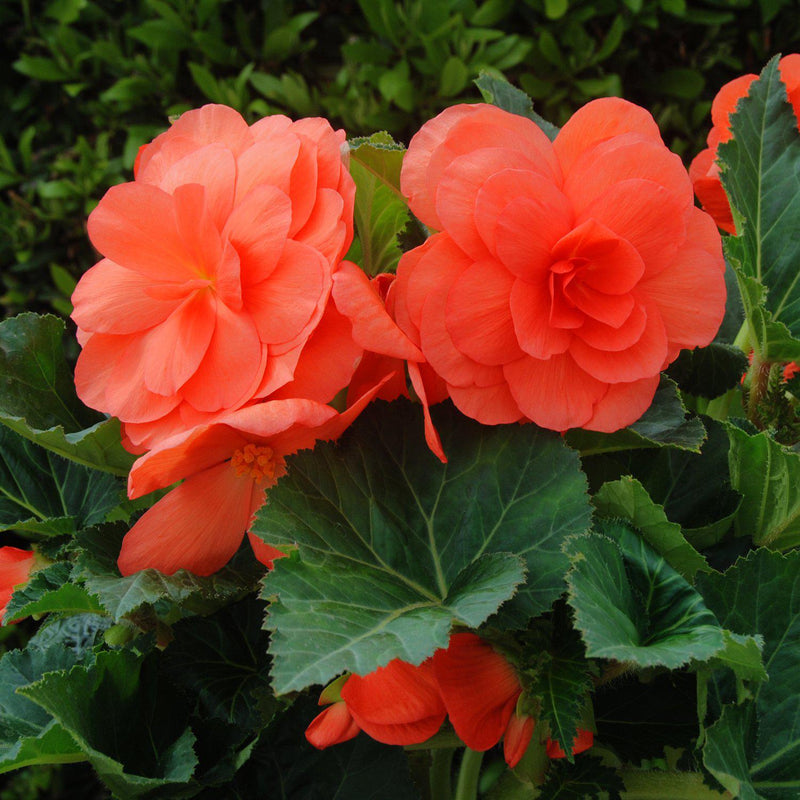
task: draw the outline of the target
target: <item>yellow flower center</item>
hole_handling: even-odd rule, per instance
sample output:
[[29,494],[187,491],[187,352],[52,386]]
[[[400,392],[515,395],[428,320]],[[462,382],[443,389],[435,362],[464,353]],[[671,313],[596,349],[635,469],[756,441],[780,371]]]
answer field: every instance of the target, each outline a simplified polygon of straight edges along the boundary
[[234,452],[231,461],[237,476],[250,478],[257,482],[271,482],[275,480],[279,459],[270,447],[250,443]]

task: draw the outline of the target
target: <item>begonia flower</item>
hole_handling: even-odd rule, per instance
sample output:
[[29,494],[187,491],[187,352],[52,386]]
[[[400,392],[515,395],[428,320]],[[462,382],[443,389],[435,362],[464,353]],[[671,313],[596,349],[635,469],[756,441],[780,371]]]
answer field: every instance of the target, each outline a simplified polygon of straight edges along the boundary
[[[82,349],[74,375],[79,395],[86,404],[127,422],[127,442],[140,453],[161,439],[273,394],[303,375],[302,390],[296,385],[284,395],[328,402],[355,367],[360,352],[348,338],[350,329],[335,312],[327,314],[333,275],[352,239],[354,183],[348,172],[345,135],[320,118],[293,122],[282,116],[269,116],[249,126],[235,110],[217,104],[187,112],[139,154],[134,181],[110,188],[88,220],[89,237],[103,258],[82,277],[73,296],[74,316]],[[339,348],[322,347],[324,358],[310,346],[315,336],[327,342],[336,337],[344,343]]]
[[247,532],[257,558],[269,566],[284,553],[259,540],[249,530],[254,514],[265,502],[265,491],[285,473],[285,456],[313,446],[316,441],[337,438],[375,395],[379,385],[340,415],[332,406],[305,399],[270,400],[234,411],[216,420],[163,440],[134,463],[129,476],[128,497],[136,498],[184,479],[142,515],[123,539],[118,566],[124,576],[149,567],[167,574],[186,569],[198,575],[209,575],[223,567],[237,550]]
[[[594,735],[592,731],[586,729],[578,728],[577,733],[573,741],[572,754],[576,755],[589,749],[594,745]],[[566,758],[566,753],[558,742],[548,739],[546,743],[546,751],[549,758],[554,759]]]
[[412,140],[402,167],[401,186],[415,215],[437,234],[401,257],[395,284],[394,319],[446,385],[450,398],[462,412],[486,425],[528,420],[557,431],[578,427],[610,432],[636,421],[650,405],[662,371],[683,349],[706,345],[714,338],[724,313],[726,293],[720,235],[710,217],[694,206],[691,182],[679,158],[665,147],[650,113],[617,97],[591,101],[572,116],[552,143],[533,121],[484,104],[452,106],[424,125]]
[[323,692],[319,704],[332,703],[311,723],[305,735],[313,745],[321,749],[353,737],[358,730],[362,730],[375,740],[386,744],[407,745],[425,742],[439,730],[446,716],[446,712],[430,658],[417,667],[399,659],[395,659],[365,676],[351,675]]
[[[712,128],[707,137],[707,147],[696,156],[691,163],[689,173],[695,192],[705,211],[711,215],[719,227],[734,235],[736,231],[727,195],[721,184],[719,169],[716,161],[718,145],[732,139],[730,117],[736,109],[739,100],[747,94],[751,85],[759,76],[751,73],[734,79],[723,86],[713,100],[711,110]],[[779,71],[787,91],[789,101],[800,121],[800,54],[790,54],[779,60]]]
[[36,557],[34,552],[10,546],[1,546],[0,551],[0,621],[4,617],[7,607],[15,588],[28,582]]

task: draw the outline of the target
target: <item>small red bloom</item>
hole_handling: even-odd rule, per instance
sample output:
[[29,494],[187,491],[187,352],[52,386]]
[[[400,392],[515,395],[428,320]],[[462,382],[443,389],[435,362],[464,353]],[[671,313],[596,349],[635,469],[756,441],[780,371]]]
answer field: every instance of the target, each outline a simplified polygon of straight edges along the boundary
[[[705,211],[711,215],[719,227],[731,234],[736,233],[728,198],[722,186],[716,161],[718,145],[731,139],[730,116],[735,111],[739,100],[747,94],[751,84],[759,77],[754,74],[747,74],[730,81],[721,88],[714,99],[711,110],[712,128],[707,137],[708,147],[700,152],[692,161],[689,171],[695,193]],[[789,102],[793,106],[796,116],[800,119],[800,54],[792,54],[782,58],[779,63],[781,77],[786,87]]]
[[424,742],[438,731],[446,715],[430,658],[417,666],[395,659],[388,664],[364,676],[350,675],[341,686],[339,699],[326,689],[319,702],[333,702],[309,726],[305,735],[311,743],[320,749],[351,738],[360,729],[377,741],[387,744],[406,745]]
[[5,614],[6,609],[15,588],[27,582],[35,560],[35,553],[10,546],[2,546],[0,550],[0,621]]
[[[584,751],[592,747],[594,742],[594,735],[592,731],[579,728],[576,736],[573,741],[572,754],[575,755]],[[547,756],[552,759],[564,758],[567,755],[558,742],[548,739],[546,745]]]

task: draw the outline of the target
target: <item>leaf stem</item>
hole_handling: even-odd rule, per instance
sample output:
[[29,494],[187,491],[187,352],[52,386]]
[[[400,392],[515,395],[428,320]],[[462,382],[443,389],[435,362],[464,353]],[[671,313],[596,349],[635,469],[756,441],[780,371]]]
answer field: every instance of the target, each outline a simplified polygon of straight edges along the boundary
[[430,780],[430,792],[432,800],[451,800],[452,796],[451,774],[453,757],[455,752],[455,748],[432,750],[431,757]]
[[461,764],[454,800],[476,800],[479,779],[483,756],[483,752],[474,751],[469,748],[465,748]]

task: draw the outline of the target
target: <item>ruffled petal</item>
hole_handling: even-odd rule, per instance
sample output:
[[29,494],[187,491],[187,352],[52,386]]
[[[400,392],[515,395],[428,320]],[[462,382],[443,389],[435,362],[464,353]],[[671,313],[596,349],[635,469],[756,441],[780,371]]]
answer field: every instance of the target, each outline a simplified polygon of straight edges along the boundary
[[524,352],[538,359],[546,359],[552,356],[566,352],[573,337],[573,331],[551,325],[550,319],[552,302],[546,278],[535,284],[521,279],[515,281],[510,294],[510,308],[513,319],[517,342]]
[[607,393],[595,404],[593,416],[581,426],[585,429],[610,433],[632,424],[642,416],[651,404],[660,380],[660,374],[656,374],[651,377],[628,383],[617,383],[609,385]]

